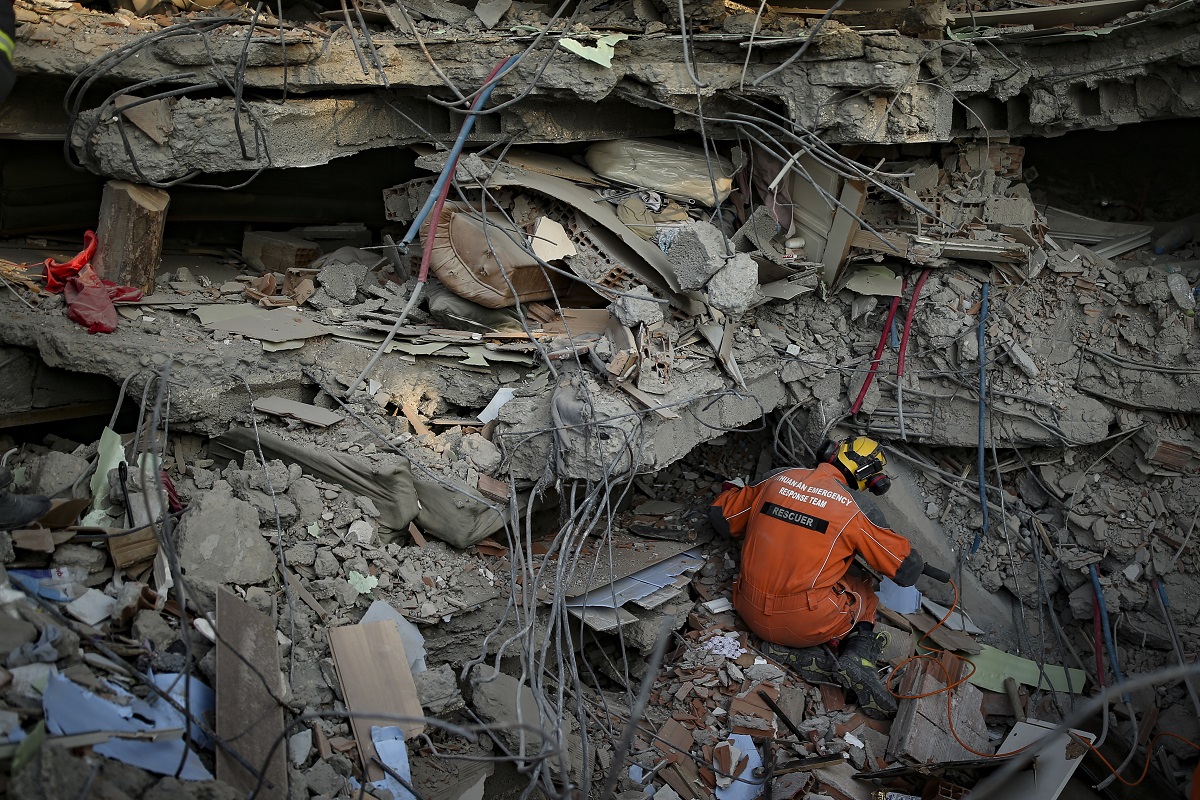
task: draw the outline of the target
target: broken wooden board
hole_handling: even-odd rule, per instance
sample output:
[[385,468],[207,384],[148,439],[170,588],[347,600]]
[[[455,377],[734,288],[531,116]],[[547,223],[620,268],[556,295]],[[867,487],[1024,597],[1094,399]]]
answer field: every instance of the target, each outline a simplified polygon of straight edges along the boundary
[[327,621],[331,615],[316,599],[307,589],[296,575],[289,569],[285,571],[285,575],[290,591],[294,593],[319,616],[322,621]]
[[589,627],[599,632],[605,632],[615,630],[619,627],[640,622],[639,618],[623,608],[608,608],[596,606],[586,606],[582,607],[569,607],[566,611]]
[[607,308],[564,308],[558,319],[554,319],[541,324],[541,330],[556,336],[565,336],[569,329],[572,336],[581,336],[585,333],[603,333],[608,330],[608,320],[612,315]]
[[153,560],[157,554],[159,549],[157,538],[152,528],[147,528],[127,534],[119,535],[111,535],[106,540],[109,552],[115,566],[120,569]]
[[351,714],[351,724],[368,779],[373,782],[383,779],[385,774],[377,762],[377,755],[371,735],[371,726],[395,725],[403,730],[406,740],[424,731],[423,713],[405,651],[396,625],[389,621],[375,622],[328,629],[330,645],[346,705]]
[[1101,26],[1131,12],[1143,10],[1148,4],[1145,0],[1092,0],[1091,2],[1061,3],[1040,7],[966,13],[950,13],[949,24],[950,29],[975,26],[987,27],[1032,25],[1036,29],[1066,26]]
[[962,632],[952,630],[945,626],[938,626],[938,620],[924,611],[912,614],[902,615],[914,628],[922,633],[925,637],[917,636],[917,647],[926,646],[927,641],[947,650],[975,654],[979,653],[983,646],[977,642],[970,636]]
[[[612,552],[611,569],[607,564],[603,570],[578,570],[571,583],[562,587],[564,597],[572,598],[607,585],[611,582],[634,574],[695,547],[695,543],[660,540],[648,541],[621,529],[612,531]],[[543,600],[551,599],[547,595]]]
[[78,517],[90,506],[92,501],[90,497],[63,500],[53,500],[51,509],[36,521],[42,528],[58,529],[74,525]]
[[920,764],[937,763],[989,755],[993,752],[982,711],[982,696],[979,690],[968,682],[958,686],[948,699],[940,666],[935,666],[932,659],[913,661],[905,670],[896,694],[903,696],[929,695],[913,699],[900,699],[896,718],[891,730],[887,754],[889,760],[906,759]]
[[253,406],[256,411],[299,420],[303,422],[321,427],[326,427],[341,421],[344,417],[339,413],[313,405],[299,402],[272,395],[255,401]]
[[839,196],[839,205],[834,215],[821,261],[824,265],[827,284],[831,286],[836,285],[841,276],[841,270],[846,261],[855,236],[859,229],[859,224],[867,195],[866,181],[855,179],[846,179]]
[[44,528],[11,531],[12,543],[15,548],[37,552],[53,553],[57,545],[64,543],[75,537],[78,531],[54,531]]
[[[282,707],[276,698],[281,682],[275,626],[271,619],[222,588],[217,594],[216,713],[216,733],[249,764],[266,772],[258,797],[270,800],[285,800],[288,796],[288,776],[286,760],[286,747],[278,745],[285,731]],[[259,779],[221,747],[216,751],[216,776],[247,796],[259,786]]]

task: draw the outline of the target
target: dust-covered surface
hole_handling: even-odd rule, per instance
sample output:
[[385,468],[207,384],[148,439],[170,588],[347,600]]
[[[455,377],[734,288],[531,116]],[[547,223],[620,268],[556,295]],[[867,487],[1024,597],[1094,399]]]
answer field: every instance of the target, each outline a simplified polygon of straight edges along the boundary
[[[235,187],[168,217],[167,254],[142,300],[111,302],[99,279],[130,280],[130,267],[47,282],[42,260],[68,261],[78,239],[8,238],[0,252],[0,360],[6,365],[0,443],[14,494],[51,496],[59,508],[1,534],[0,762],[11,797],[248,797],[256,790],[271,797],[589,797],[868,796],[856,773],[994,753],[1022,716],[1056,723],[1114,684],[1105,709],[1074,720],[1129,780],[1150,760],[1148,786],[1165,797],[1187,785],[1200,732],[1192,687],[1156,676],[1200,651],[1197,522],[1197,224],[1183,166],[1138,170],[1139,159],[1029,164],[1042,136],[1197,115],[1195,6],[1077,3],[1015,8],[937,4],[842,12],[710,2],[578,4],[410,2],[273,8],[176,2],[151,6],[16,0],[18,88],[0,114],[14,156],[0,155],[0,187],[18,186],[27,140],[63,139],[71,162],[100,176],[186,192]],[[926,599],[968,612],[976,627],[949,633],[936,610],[880,618],[889,641],[875,662],[901,705],[896,719],[878,720],[837,680],[809,682],[730,609],[739,548],[707,528],[704,511],[728,480],[754,481],[778,466],[811,465],[821,441],[857,433],[883,441],[895,487],[872,504],[955,584],[919,581]],[[378,222],[335,218],[341,198],[317,182],[290,184],[308,205],[264,193],[242,222],[222,202],[255,190],[256,169],[298,176],[370,149],[396,153],[396,185],[366,199]],[[217,695],[185,722],[152,676],[187,673]],[[941,779],[887,779],[887,790],[952,796],[977,786],[978,774],[954,770]],[[0,196],[0,221],[38,218],[43,186]],[[373,758],[366,718],[407,732],[403,757],[379,743],[390,784]],[[334,651],[331,629],[344,636],[370,631],[370,648]],[[87,333],[91,303],[116,320],[113,333]],[[1015,680],[1019,714],[987,661]],[[229,646],[273,630],[278,648]]]

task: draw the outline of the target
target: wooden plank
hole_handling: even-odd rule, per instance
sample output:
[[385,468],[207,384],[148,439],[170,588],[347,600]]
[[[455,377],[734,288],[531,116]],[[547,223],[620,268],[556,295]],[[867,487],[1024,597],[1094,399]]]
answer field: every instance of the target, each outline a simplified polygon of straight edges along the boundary
[[928,646],[924,639],[930,640],[934,644],[948,650],[976,654],[980,652],[982,646],[970,636],[964,633],[952,630],[945,626],[938,626],[935,618],[925,612],[902,615],[914,628],[928,637],[917,636],[917,646]]
[[401,407],[402,414],[408,421],[413,428],[414,432],[417,436],[421,436],[431,433],[430,429],[421,419],[414,403],[410,402],[404,402]]
[[88,402],[36,409],[0,415],[0,429],[94,416],[107,416],[111,414],[115,402],[111,401]]
[[330,618],[330,614],[316,599],[301,582],[297,576],[289,570],[285,570],[285,575],[290,591],[295,594],[319,616],[322,621],[326,621]]
[[845,263],[855,236],[859,228],[858,220],[861,216],[866,199],[867,192],[865,180],[847,179],[839,196],[840,205],[836,210],[822,257],[827,284],[831,286],[837,283],[842,267]]
[[874,232],[860,229],[855,234],[852,240],[852,245],[858,248],[887,253],[902,257],[907,254],[909,243],[908,237],[900,233],[885,231]]
[[903,758],[920,764],[948,762],[989,755],[993,753],[982,711],[982,695],[976,687],[968,683],[955,688],[949,701],[944,689],[946,684],[940,677],[941,669],[930,660],[922,660],[911,664],[905,671],[899,691],[900,695],[922,695],[916,699],[900,699],[898,712],[890,734],[887,754],[889,761]]
[[[273,747],[284,732],[283,709],[274,697],[278,691],[280,671],[275,626],[269,618],[222,588],[217,594],[216,717],[216,733],[251,765],[264,770],[266,779],[257,796],[269,800],[285,800],[288,796],[288,777],[284,747]],[[246,795],[256,790],[259,778],[219,747],[216,756],[216,777]]]
[[805,176],[794,174],[788,177],[792,202],[792,216],[799,233],[806,241],[805,249],[809,260],[816,262],[823,257],[835,212],[825,194],[836,197],[839,193],[840,176],[807,154],[797,158],[797,167],[804,171]]
[[340,421],[344,418],[342,414],[310,404],[298,402],[272,395],[264,398],[257,399],[253,404],[254,410],[269,414],[296,419],[306,423],[321,427],[327,427]]
[[74,524],[79,515],[91,505],[91,497],[64,499],[53,500],[51,509],[37,521],[41,527],[54,529],[65,528]]
[[[345,703],[352,715],[351,724],[368,779],[373,782],[384,778],[384,772],[376,762],[377,755],[371,736],[371,726],[395,725],[403,730],[406,740],[424,731],[423,714],[398,629],[392,621],[329,628],[328,636]],[[408,721],[399,721],[396,717],[406,717]]]
[[11,530],[12,543],[15,548],[29,551],[50,553],[54,552],[55,546],[51,533],[48,529]]
[[125,535],[113,536],[106,540],[111,558],[117,568],[124,568],[154,559],[158,552],[158,542],[153,529],[147,528]]

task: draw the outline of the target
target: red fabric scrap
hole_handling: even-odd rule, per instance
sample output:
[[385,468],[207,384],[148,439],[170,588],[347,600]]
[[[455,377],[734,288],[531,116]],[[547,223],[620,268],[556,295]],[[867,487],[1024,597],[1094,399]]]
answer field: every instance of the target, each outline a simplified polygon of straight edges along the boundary
[[135,287],[119,285],[112,281],[101,279],[89,264],[96,252],[98,240],[94,232],[89,230],[84,233],[85,249],[68,261],[60,263],[48,258],[44,264],[47,289],[53,293],[63,293],[67,303],[69,318],[87,327],[89,333],[111,333],[118,325],[118,318],[113,301],[133,302],[142,299],[143,293]]

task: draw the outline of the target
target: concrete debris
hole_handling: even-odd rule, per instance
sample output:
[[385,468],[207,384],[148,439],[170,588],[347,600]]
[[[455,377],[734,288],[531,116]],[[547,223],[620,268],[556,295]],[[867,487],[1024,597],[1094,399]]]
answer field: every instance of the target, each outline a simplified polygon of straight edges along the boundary
[[228,484],[217,484],[213,489],[196,498],[194,505],[181,519],[177,531],[180,565],[191,577],[221,583],[254,584],[267,580],[274,572],[276,559],[270,545],[258,530],[262,515],[252,504],[234,497]]

